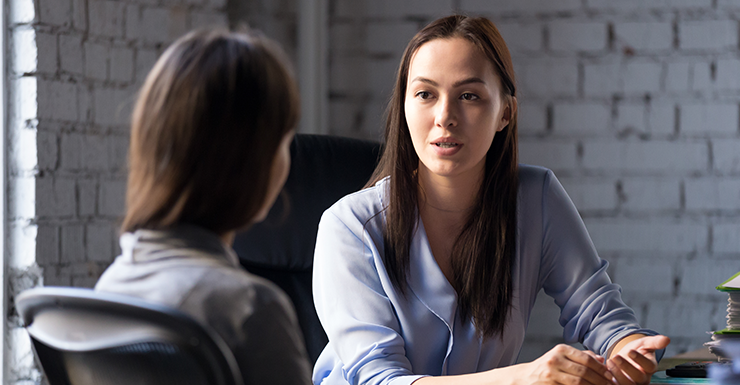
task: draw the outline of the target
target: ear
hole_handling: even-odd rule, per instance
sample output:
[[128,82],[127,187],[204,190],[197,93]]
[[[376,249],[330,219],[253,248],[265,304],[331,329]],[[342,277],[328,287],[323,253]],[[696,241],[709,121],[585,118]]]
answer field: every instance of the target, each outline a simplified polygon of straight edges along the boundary
[[497,132],[501,131],[508,126],[513,116],[515,116],[517,112],[517,100],[515,96],[511,96],[508,98],[508,102],[504,109],[501,120],[497,128]]

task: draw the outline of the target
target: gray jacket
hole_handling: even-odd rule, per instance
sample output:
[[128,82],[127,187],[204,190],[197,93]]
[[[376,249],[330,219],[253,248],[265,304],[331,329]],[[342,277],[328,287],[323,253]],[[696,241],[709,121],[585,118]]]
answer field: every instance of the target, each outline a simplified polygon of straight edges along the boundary
[[171,231],[140,230],[122,235],[120,239],[122,253],[104,273],[95,286],[96,290],[129,295],[170,306],[190,315],[200,322],[209,326],[222,337],[234,353],[246,384],[310,384],[310,367],[294,309],[288,297],[275,285],[242,269],[233,250],[222,242],[214,233],[194,226],[181,226]]

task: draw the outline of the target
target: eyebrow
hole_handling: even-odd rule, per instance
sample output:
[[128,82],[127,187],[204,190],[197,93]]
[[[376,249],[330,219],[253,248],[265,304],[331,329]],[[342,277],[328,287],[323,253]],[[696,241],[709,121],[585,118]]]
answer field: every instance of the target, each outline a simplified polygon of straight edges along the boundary
[[[468,84],[474,83],[478,83],[485,84],[485,83],[481,78],[475,77],[471,77],[455,82],[452,87],[457,87]],[[416,77],[410,82],[412,83],[417,81],[429,84],[436,87],[438,83],[430,79],[422,77]]]

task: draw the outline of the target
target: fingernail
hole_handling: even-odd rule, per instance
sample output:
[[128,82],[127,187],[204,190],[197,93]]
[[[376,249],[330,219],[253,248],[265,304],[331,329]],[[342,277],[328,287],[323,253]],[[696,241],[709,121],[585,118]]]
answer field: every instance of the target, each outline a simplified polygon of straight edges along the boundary
[[629,357],[633,358],[637,358],[638,354],[636,351],[632,350],[628,353]]
[[624,362],[624,360],[621,356],[617,355],[612,359],[615,363],[620,364],[623,362]]
[[606,371],[604,375],[606,379],[611,380],[609,381],[613,380],[614,377],[613,376],[611,373],[612,372]]

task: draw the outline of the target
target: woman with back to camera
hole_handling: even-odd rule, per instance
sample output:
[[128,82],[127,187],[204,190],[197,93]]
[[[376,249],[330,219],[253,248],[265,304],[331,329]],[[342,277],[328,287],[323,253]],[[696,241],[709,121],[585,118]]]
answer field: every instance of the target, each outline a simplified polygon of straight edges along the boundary
[[187,313],[219,334],[233,351],[246,384],[310,384],[310,367],[295,313],[287,296],[276,286],[241,269],[231,245],[236,231],[264,219],[286,180],[290,162],[289,147],[298,118],[299,104],[295,83],[278,46],[255,32],[199,31],[182,37],[166,50],[147,77],[134,108],[129,157],[130,168],[126,199],[126,210],[120,242],[122,253],[97,282],[96,290],[126,294],[171,306]]
[[[656,352],[666,347],[670,339],[638,326],[634,313],[622,302],[619,285],[612,284],[606,272],[607,263],[598,257],[578,213],[552,172],[544,168],[517,164],[517,106],[514,74],[508,49],[494,25],[488,19],[451,16],[434,21],[415,36],[405,50],[388,110],[385,151],[368,188],[343,198],[324,213],[319,227],[314,262],[314,296],[318,314],[330,341],[314,367],[314,384],[517,384],[540,383],[607,385],[647,384],[657,365]],[[541,288],[560,306],[565,341],[583,343],[587,352],[561,344],[531,363],[515,365],[535,299]]]

